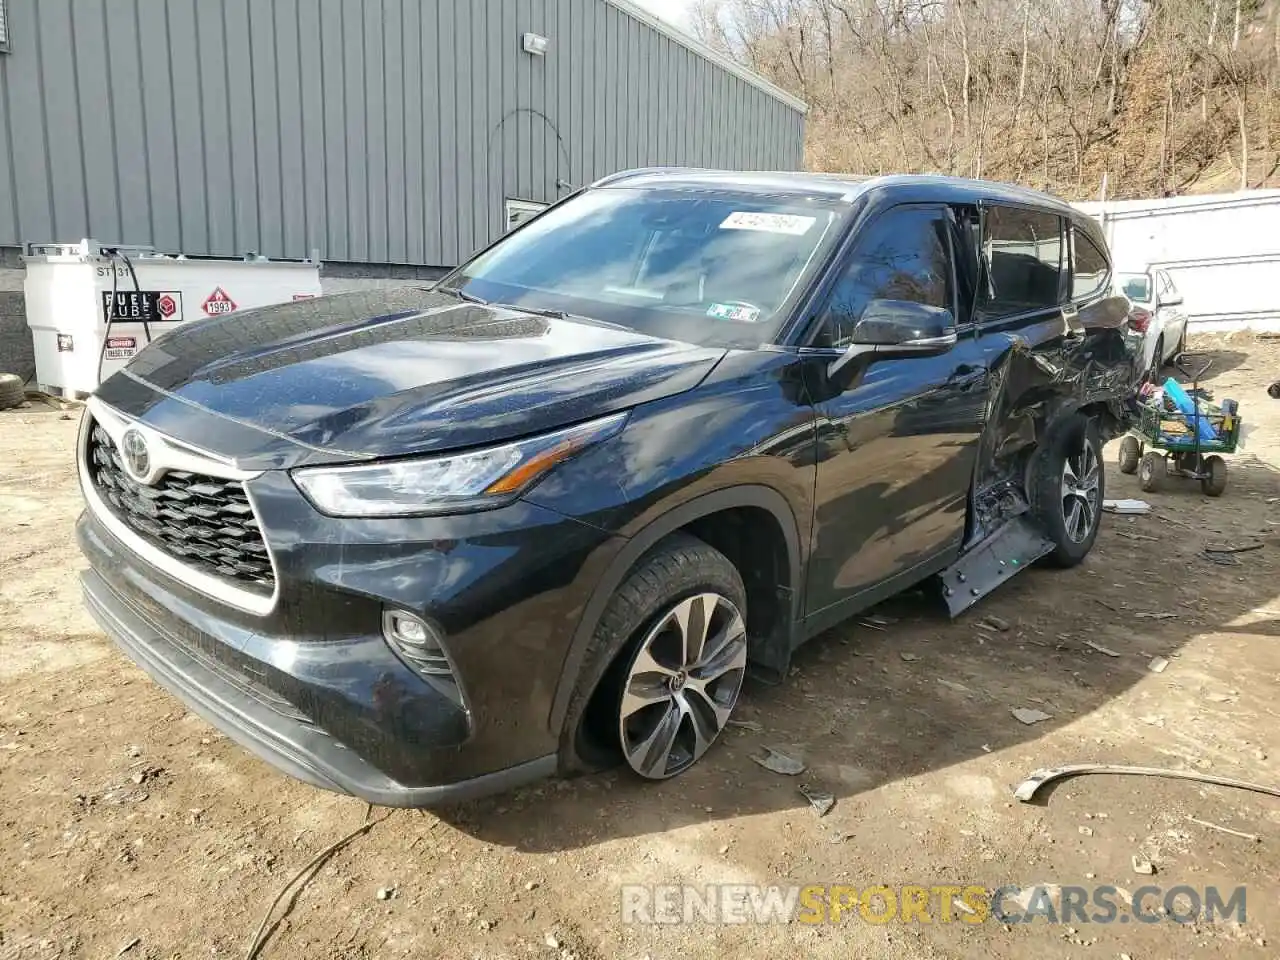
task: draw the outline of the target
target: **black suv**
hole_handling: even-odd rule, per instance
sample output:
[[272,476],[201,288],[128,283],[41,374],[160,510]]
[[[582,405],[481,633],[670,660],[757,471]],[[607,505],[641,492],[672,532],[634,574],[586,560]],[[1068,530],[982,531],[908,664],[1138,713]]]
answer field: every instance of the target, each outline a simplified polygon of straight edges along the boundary
[[1123,330],[1128,304],[1110,295],[1111,265],[1098,225],[1056,198],[993,183],[918,176],[859,178],[648,169],[609,177],[565,199],[427,289],[376,290],[304,301],[192,324],[151,344],[90,399],[79,443],[80,475],[87,508],[78,524],[87,604],[107,632],[155,679],[232,737],[295,777],[380,804],[414,806],[454,801],[622,759],[643,778],[669,778],[696,763],[726,725],[748,671],[779,680],[797,644],[891,594],[929,579],[954,616],[1027,564],[1077,564],[1091,549],[1103,514],[1102,442],[1125,427],[1137,367]]

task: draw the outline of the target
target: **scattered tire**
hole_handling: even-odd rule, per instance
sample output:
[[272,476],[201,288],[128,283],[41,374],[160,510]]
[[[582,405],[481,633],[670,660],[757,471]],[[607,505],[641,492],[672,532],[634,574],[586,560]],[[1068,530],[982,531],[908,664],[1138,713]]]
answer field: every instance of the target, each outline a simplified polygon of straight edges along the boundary
[[1202,491],[1207,497],[1220,497],[1227,487],[1227,465],[1221,456],[1211,455],[1204,459],[1203,469],[1209,474],[1200,481]]
[[[592,770],[625,760],[640,776],[662,780],[684,771],[700,758],[724,727],[740,693],[746,662],[745,621],[747,613],[746,592],[739,572],[722,553],[690,535],[678,533],[666,538],[640,560],[607,604],[583,662],[561,739],[561,769],[565,772]],[[694,655],[677,662],[680,643],[669,627],[681,625],[677,609],[696,604],[707,628],[726,642],[710,667]],[[638,750],[646,732],[655,738],[669,733],[668,749]],[[629,695],[638,689],[653,701],[638,711]],[[717,679],[703,676],[727,666]],[[645,720],[652,722],[653,730],[639,730]],[[623,751],[630,735],[630,757]]]
[[1055,544],[1055,549],[1044,559],[1047,564],[1063,568],[1074,566],[1086,557],[1096,540],[1100,526],[1105,488],[1105,472],[1100,439],[1094,421],[1081,414],[1074,414],[1062,422],[1047,436],[1034,464],[1031,487],[1033,509],[1047,535]]
[[1121,440],[1118,463],[1121,474],[1130,475],[1136,474],[1142,453],[1142,447],[1137,438],[1131,435],[1127,435]]
[[1145,454],[1141,459],[1139,466],[1139,486],[1145,492],[1153,492],[1157,490],[1167,476],[1167,465],[1164,455],[1153,451]]
[[1273,382],[1275,383],[1270,384],[1267,391],[1269,396],[1274,399],[1280,399],[1280,381]]
[[16,407],[25,401],[25,385],[22,378],[14,374],[0,374],[0,409],[8,409]]

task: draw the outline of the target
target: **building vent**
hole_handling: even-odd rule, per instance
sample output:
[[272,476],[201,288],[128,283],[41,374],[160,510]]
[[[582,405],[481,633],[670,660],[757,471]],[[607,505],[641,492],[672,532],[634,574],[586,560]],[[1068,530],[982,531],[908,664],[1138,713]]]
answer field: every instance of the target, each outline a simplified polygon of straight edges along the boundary
[[537,215],[547,208],[547,204],[538,202],[509,198],[505,202],[505,229],[509,231]]

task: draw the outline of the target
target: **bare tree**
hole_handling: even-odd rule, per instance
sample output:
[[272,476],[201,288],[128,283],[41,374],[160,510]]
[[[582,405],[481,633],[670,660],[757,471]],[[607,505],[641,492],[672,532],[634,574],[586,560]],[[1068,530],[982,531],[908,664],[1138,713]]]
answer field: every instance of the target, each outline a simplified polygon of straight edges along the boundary
[[1215,186],[1215,171],[1238,163],[1241,182],[1280,182],[1280,137],[1271,134],[1280,91],[1280,0],[697,0],[693,21],[697,36],[807,100],[808,164],[819,168],[863,172],[934,170],[1024,181],[1065,194],[1092,195],[1108,170],[1116,197]]

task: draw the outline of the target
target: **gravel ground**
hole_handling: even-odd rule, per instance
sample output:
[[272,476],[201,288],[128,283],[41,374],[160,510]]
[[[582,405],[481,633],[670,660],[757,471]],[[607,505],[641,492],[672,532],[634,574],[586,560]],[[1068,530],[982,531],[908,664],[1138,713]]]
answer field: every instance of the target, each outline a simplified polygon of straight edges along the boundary
[[[1276,957],[1280,927],[1280,801],[1258,794],[1161,779],[1090,777],[1065,783],[1042,806],[1016,804],[1009,788],[1036,767],[1091,760],[1185,768],[1280,784],[1280,403],[1266,398],[1265,384],[1280,375],[1280,342],[1236,336],[1195,342],[1213,355],[1216,396],[1236,396],[1254,429],[1247,449],[1232,459],[1229,491],[1215,502],[1184,482],[1147,496],[1114,468],[1115,444],[1107,449],[1111,497],[1145,496],[1156,508],[1148,517],[1109,517],[1090,561],[1071,572],[1027,571],[957,622],[902,598],[880,610],[892,623],[839,627],[800,651],[790,683],[778,688],[748,687],[737,726],[694,770],[672,782],[645,785],[616,770],[436,813],[373,811],[374,827],[329,858],[297,895],[284,901],[261,957],[699,958],[720,956],[1069,958]],[[288,781],[188,713],[106,642],[79,603],[72,522],[80,507],[71,455],[77,420],[38,405],[0,414],[0,818],[0,958],[177,958],[243,956],[271,900],[306,861],[365,820],[366,805]],[[1161,923],[1033,923],[870,923],[855,914],[835,924],[624,924],[620,886],[659,883],[844,884],[1071,885],[1247,887],[1247,922]],[[801,778],[778,776],[751,762],[750,753],[767,743],[806,761]],[[1203,557],[1205,544],[1262,544],[1225,567]],[[801,781],[834,795],[836,805],[820,819],[796,788]],[[1030,726],[1013,718],[1014,707],[1051,715]],[[1133,857],[1151,861],[1154,876],[1134,873]],[[979,625],[990,614],[1008,623],[1007,632]],[[1148,669],[1155,656],[1170,661],[1160,674]]]

